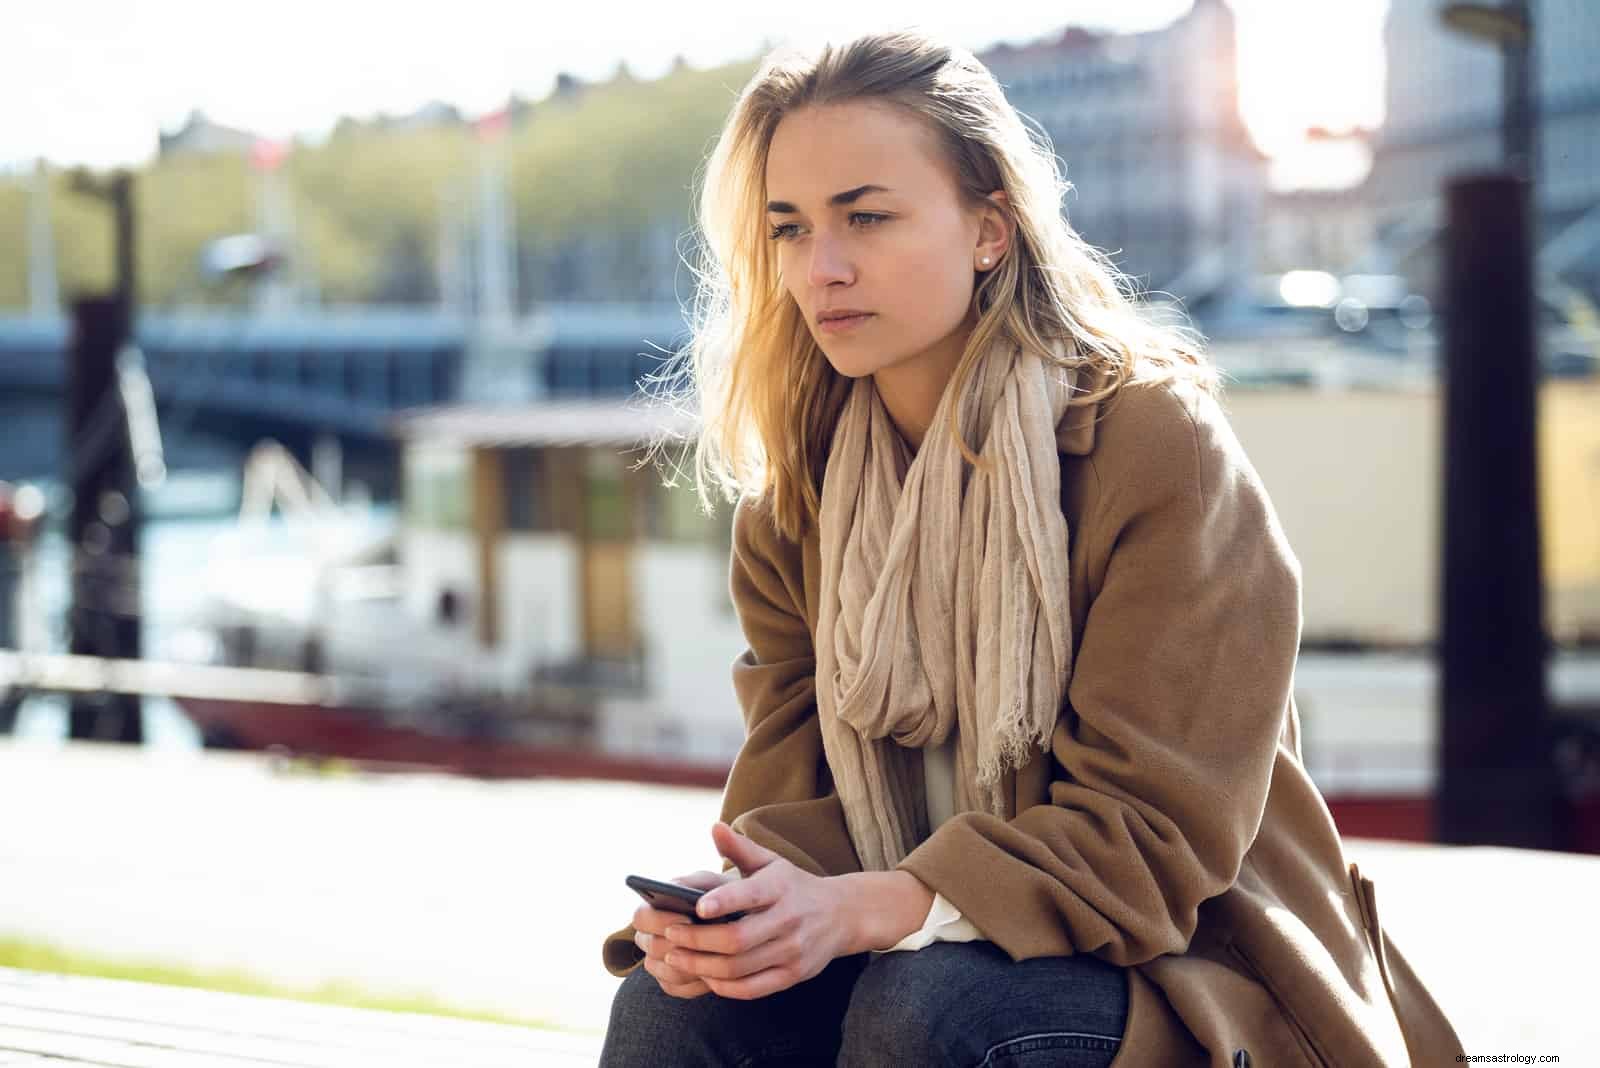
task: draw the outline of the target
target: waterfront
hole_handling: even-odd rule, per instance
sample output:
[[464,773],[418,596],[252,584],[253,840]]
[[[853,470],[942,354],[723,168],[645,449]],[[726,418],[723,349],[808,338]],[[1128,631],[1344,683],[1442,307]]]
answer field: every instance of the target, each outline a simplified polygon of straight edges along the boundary
[[[1306,762],[1319,786],[1330,793],[1425,795],[1432,790],[1436,774],[1437,665],[1427,650],[1332,652],[1314,649],[1301,652],[1296,671],[1296,694]],[[151,496],[150,517],[143,531],[141,601],[144,648],[151,659],[194,662],[214,653],[213,638],[193,628],[217,574],[210,566],[221,540],[238,533],[239,478],[226,470],[182,474]],[[50,525],[35,550],[30,602],[25,608],[24,649],[64,652],[68,565],[66,544],[58,524]],[[1600,707],[1600,649],[1560,650],[1549,659],[1547,677],[1551,700],[1562,706]],[[722,697],[726,715],[703,718],[721,748],[711,756],[728,759],[737,745],[738,719],[727,669],[737,648],[723,656],[701,655],[699,688]],[[146,747],[166,752],[200,749],[200,731],[170,699],[144,699]],[[42,743],[60,742],[67,736],[65,696],[41,693],[23,700],[15,730],[20,739]],[[230,581],[255,583],[261,590],[255,599],[295,600],[276,575],[259,568],[226,568]],[[250,540],[257,548],[281,555],[294,547],[281,516],[275,516]],[[373,504],[362,523],[374,537],[392,529],[397,521],[394,504]],[[429,573],[439,565],[428,558],[431,542],[412,542],[415,557],[400,563]],[[542,587],[576,579],[552,573],[537,580]]]
[[[142,647],[150,658],[194,662],[210,652],[204,637],[191,630],[206,601],[212,576],[208,565],[218,540],[239,528],[240,477],[237,471],[211,470],[179,473],[149,496],[149,516],[142,529],[140,602]],[[21,648],[32,651],[66,652],[66,611],[69,599],[68,547],[58,513],[44,529],[32,553],[29,588],[20,612]],[[199,731],[169,698],[146,698],[143,703],[146,744],[157,749],[192,750],[201,747]],[[26,696],[19,709],[14,733],[23,739],[46,740],[65,738],[67,698],[56,693]],[[381,502],[371,507],[370,524],[375,531],[392,525],[395,506]],[[282,516],[275,516],[264,525],[267,539],[286,530]],[[59,500],[60,487],[44,482],[47,499]],[[252,575],[234,575],[237,581],[250,581]]]

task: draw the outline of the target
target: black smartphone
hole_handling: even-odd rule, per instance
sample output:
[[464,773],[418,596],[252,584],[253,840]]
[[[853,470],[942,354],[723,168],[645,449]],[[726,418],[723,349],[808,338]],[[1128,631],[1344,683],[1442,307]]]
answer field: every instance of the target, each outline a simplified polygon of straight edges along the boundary
[[711,919],[702,919],[695,911],[696,904],[705,891],[670,882],[657,880],[630,874],[626,879],[626,885],[639,894],[648,904],[657,909],[681,914],[698,923],[719,923],[735,921],[743,917],[746,913],[738,911]]

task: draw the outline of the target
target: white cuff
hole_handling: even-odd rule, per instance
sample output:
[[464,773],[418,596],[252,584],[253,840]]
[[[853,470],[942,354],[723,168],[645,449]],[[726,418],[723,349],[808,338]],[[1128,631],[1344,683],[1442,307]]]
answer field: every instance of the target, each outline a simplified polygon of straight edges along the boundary
[[875,952],[888,952],[916,950],[936,941],[964,942],[984,939],[981,934],[970,921],[966,920],[955,906],[937,891],[927,917],[920,929],[911,933],[889,949]]

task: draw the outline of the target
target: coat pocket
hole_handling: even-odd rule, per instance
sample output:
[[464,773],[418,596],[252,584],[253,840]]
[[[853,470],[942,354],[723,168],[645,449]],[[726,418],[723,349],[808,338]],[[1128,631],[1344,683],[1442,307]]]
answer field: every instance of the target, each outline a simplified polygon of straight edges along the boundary
[[[1239,964],[1242,969],[1271,995],[1290,1031],[1296,1039],[1306,1063],[1314,1068],[1333,1068],[1328,1059],[1319,1053],[1304,1026],[1277,990],[1254,960],[1237,942],[1230,940],[1226,946],[1227,953]],[[1269,1063],[1266,1058],[1262,1058],[1262,1063]]]

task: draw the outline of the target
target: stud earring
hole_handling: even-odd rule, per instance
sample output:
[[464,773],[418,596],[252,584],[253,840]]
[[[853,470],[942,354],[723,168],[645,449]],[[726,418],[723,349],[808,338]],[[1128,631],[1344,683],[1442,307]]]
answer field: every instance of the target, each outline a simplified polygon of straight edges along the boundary
[[985,266],[989,265],[990,261],[990,257],[985,256],[981,258],[981,265]]

